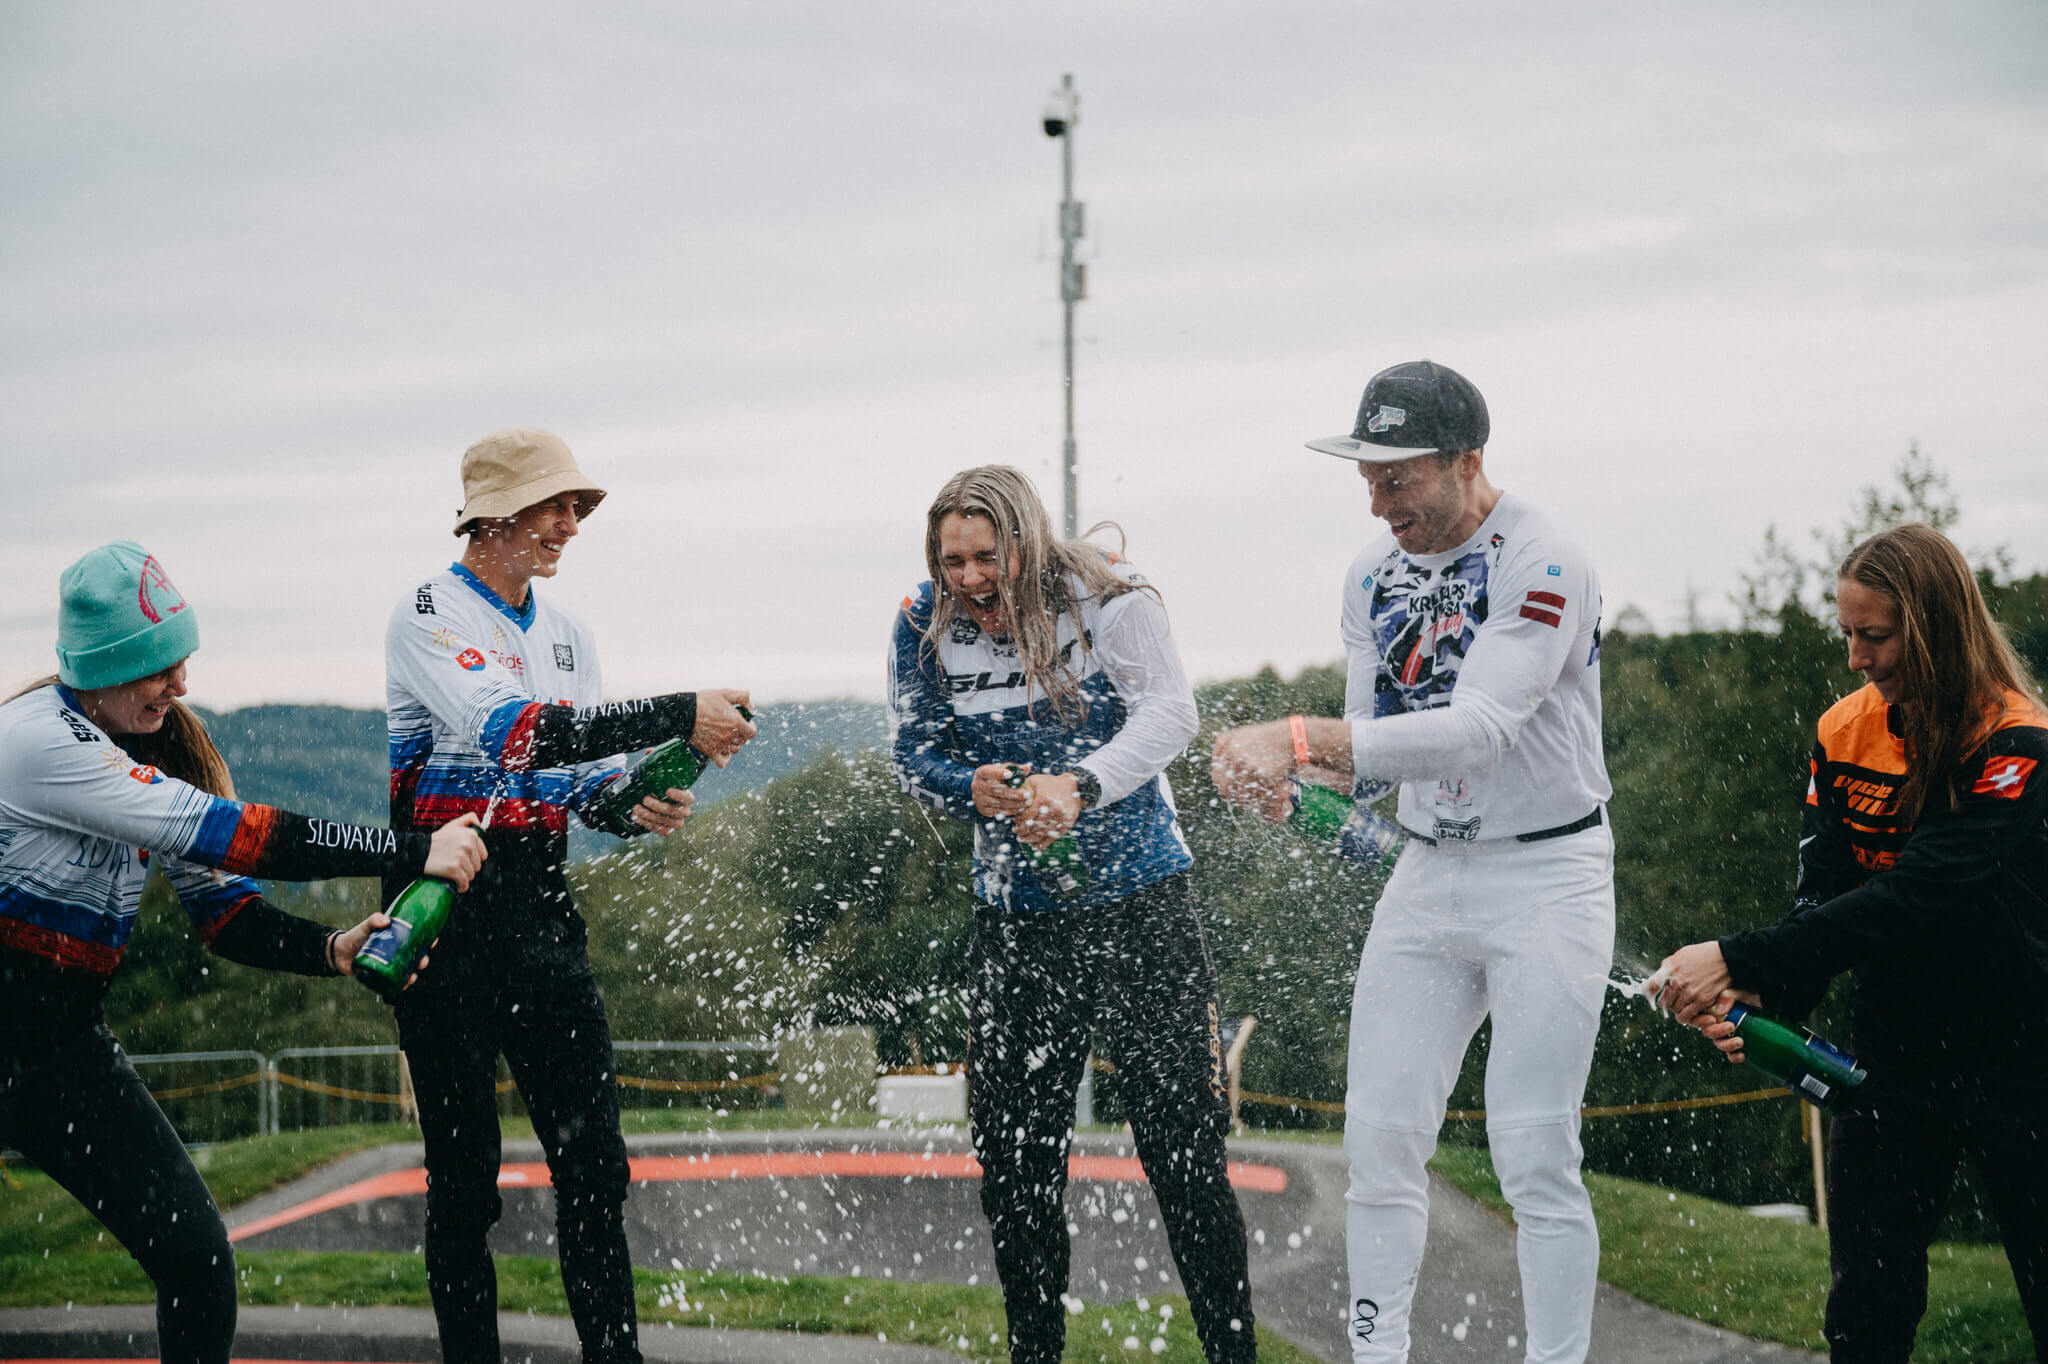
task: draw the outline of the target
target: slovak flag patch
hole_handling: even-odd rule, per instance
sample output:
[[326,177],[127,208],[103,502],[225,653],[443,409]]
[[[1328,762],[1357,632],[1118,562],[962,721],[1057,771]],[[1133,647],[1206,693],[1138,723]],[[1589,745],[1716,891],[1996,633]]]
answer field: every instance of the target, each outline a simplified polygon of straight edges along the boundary
[[1999,756],[1988,759],[1982,773],[1972,788],[1972,794],[1995,796],[2010,799],[2017,799],[2023,792],[2027,781],[2036,764],[2036,759],[2017,756]]
[[1531,619],[1556,629],[1561,623],[1560,611],[1566,604],[1566,598],[1560,594],[1548,591],[1533,590],[1527,593],[1519,612],[1520,617]]

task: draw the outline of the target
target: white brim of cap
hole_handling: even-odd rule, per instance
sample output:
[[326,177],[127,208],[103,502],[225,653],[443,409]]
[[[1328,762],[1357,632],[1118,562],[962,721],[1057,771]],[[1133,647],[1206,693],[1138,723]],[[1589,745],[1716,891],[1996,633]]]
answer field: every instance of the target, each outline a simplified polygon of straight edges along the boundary
[[1437,453],[1435,450],[1375,445],[1346,435],[1305,442],[1306,448],[1338,457],[1361,462],[1382,463],[1400,462],[1421,456]]

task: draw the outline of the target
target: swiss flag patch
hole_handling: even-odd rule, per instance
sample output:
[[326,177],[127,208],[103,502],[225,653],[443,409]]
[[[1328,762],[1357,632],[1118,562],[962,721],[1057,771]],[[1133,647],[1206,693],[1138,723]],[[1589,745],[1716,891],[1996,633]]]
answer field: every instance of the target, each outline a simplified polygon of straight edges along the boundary
[[1529,591],[1519,611],[1521,617],[1534,620],[1556,629],[1561,623],[1560,611],[1566,604],[1566,598],[1560,594],[1548,591]]
[[2001,756],[1988,759],[1982,773],[1971,789],[1974,794],[2016,799],[2023,793],[2027,781],[2036,764],[2037,759],[2015,756]]

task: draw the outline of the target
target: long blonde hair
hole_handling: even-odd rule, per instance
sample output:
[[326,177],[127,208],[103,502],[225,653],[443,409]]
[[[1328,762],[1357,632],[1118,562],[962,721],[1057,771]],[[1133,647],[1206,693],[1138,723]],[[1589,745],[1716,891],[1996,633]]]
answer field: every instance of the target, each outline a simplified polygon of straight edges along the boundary
[[[152,766],[164,773],[222,798],[235,799],[234,787],[229,768],[197,714],[180,701],[172,701],[163,724],[155,733],[110,736],[119,747],[139,763]],[[4,700],[9,701],[60,681],[54,674],[25,684]]]
[[2034,680],[1987,608],[1977,582],[1961,552],[1942,533],[1916,521],[1874,535],[1854,547],[1841,563],[1837,577],[1872,589],[1895,605],[1900,621],[1900,726],[1909,768],[1898,797],[1898,812],[1907,822],[1916,822],[1939,782],[1948,809],[1954,808],[1959,798],[1954,786],[1957,764],[2005,718],[2015,693],[2039,707],[2043,701]]
[[[989,465],[962,470],[944,484],[928,510],[926,534],[927,567],[935,589],[933,614],[924,634],[926,649],[934,651],[962,612],[940,559],[939,527],[951,515],[982,517],[995,528],[999,557],[1006,561],[1005,546],[1018,557],[1018,574],[998,573],[997,593],[1009,620],[1026,682],[1027,704],[1033,692],[1045,696],[1063,719],[1087,710],[1075,673],[1060,657],[1057,620],[1063,612],[1073,616],[1075,636],[1084,655],[1090,647],[1081,623],[1080,599],[1107,602],[1134,590],[1157,590],[1125,579],[1111,571],[1112,555],[1085,540],[1059,541],[1037,490],[1024,473],[1010,466]],[[1107,528],[1123,533],[1113,522],[1102,522],[1088,529],[1087,536]],[[1069,577],[1079,582],[1082,596],[1077,598],[1069,585]]]

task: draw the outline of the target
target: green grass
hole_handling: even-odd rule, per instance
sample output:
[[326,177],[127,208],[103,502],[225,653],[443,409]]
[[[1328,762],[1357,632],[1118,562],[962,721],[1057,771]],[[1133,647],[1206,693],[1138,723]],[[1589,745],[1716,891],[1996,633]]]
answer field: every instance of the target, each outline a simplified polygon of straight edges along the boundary
[[[1829,1278],[1827,1235],[1821,1229],[1757,1218],[1733,1206],[1613,1176],[1589,1173],[1585,1177],[1601,1233],[1601,1279],[1655,1306],[1753,1337],[1825,1353],[1821,1324]],[[1913,1360],[1923,1363],[2011,1364],[2036,1358],[2009,1262],[1999,1247],[1940,1243],[1930,1253],[1929,1307],[1920,1328]],[[1503,1216],[1509,1212],[1485,1150],[1446,1145],[1432,1162],[1433,1171]]]
[[[1004,1360],[1002,1296],[994,1287],[830,1277],[776,1277],[742,1272],[634,1270],[643,1332],[666,1324],[863,1336],[953,1349],[974,1360]],[[431,1306],[422,1260],[416,1255],[294,1252],[245,1252],[237,1255],[241,1303],[246,1306]],[[1135,1356],[1183,1364],[1202,1364],[1203,1356],[1183,1297],[1162,1297],[1088,1308],[1070,1318],[1064,1360],[1127,1364]],[[129,1256],[79,1251],[42,1258],[18,1255],[0,1258],[0,1306],[152,1303],[154,1288]],[[500,1256],[496,1259],[501,1311],[567,1316],[558,1262],[537,1257]],[[1259,1354],[1275,1364],[1314,1364],[1314,1356],[1260,1327]],[[1166,1343],[1156,1356],[1150,1349],[1155,1336]]]

